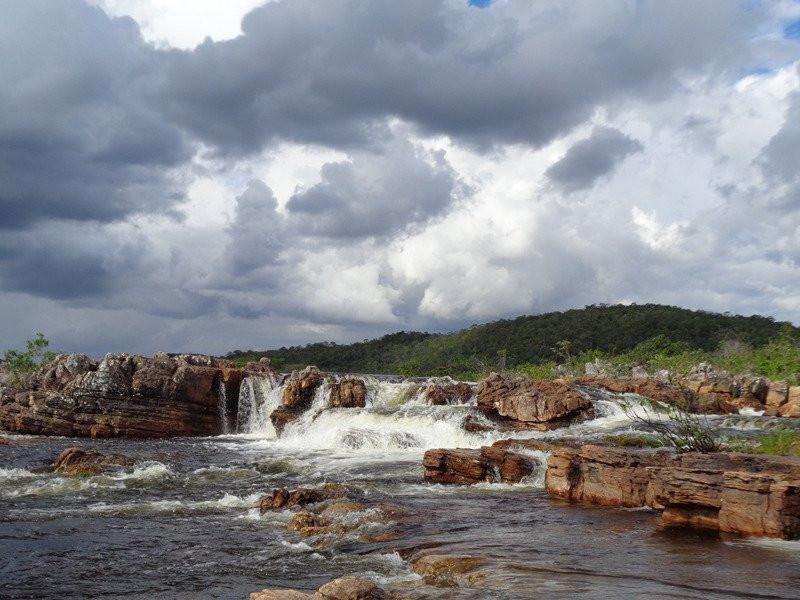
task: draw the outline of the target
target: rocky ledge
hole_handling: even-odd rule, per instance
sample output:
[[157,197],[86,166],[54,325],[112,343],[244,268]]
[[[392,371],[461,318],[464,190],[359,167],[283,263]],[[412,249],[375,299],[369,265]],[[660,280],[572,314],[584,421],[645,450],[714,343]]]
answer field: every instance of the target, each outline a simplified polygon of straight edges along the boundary
[[599,505],[626,507],[647,507],[661,512],[663,523],[668,526],[686,526],[713,529],[747,536],[800,539],[800,459],[785,457],[731,453],[688,453],[677,455],[667,450],[628,449],[601,445],[561,446],[532,441],[506,441],[480,450],[436,449],[426,452],[424,462],[426,479],[440,483],[475,483],[481,481],[497,481],[514,482],[531,473],[536,464],[530,457],[515,450],[515,444],[549,451],[545,475],[545,489],[551,496]]
[[60,355],[46,368],[33,377],[26,391],[0,388],[0,428],[17,433],[87,437],[154,437],[216,435],[222,432],[227,397],[236,400],[242,373],[228,361],[199,355],[178,355],[173,357],[159,352],[151,358],[114,352],[98,362],[84,355]]
[[320,587],[318,591],[312,594],[307,594],[293,589],[265,589],[259,592],[254,592],[249,595],[249,600],[389,600],[393,597],[370,580],[352,576],[345,576],[332,581]]

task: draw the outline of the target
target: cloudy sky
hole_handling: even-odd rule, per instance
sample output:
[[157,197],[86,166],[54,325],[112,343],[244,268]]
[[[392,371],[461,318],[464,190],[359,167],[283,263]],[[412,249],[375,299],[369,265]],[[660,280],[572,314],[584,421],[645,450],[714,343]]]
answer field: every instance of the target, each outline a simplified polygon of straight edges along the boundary
[[800,0],[784,0],[317,0],[3,0],[0,14],[0,351],[20,346],[39,330],[58,348],[98,355],[111,350],[145,353],[188,350],[212,353],[330,340],[351,341],[404,329],[443,331],[505,317],[605,303],[664,303],[699,309],[761,315],[800,322]]

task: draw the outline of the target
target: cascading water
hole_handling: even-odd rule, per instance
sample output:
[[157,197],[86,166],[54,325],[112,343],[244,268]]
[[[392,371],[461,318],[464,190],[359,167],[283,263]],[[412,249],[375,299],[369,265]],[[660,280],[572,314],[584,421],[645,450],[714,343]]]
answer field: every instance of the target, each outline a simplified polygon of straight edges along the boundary
[[218,407],[222,428],[222,433],[225,434],[230,433],[228,417],[227,402],[227,394],[224,382],[221,379],[218,384]]
[[271,374],[263,375],[249,375],[243,379],[240,387],[236,425],[237,433],[257,434],[266,438],[273,438],[277,436],[269,415],[280,405],[283,388]]

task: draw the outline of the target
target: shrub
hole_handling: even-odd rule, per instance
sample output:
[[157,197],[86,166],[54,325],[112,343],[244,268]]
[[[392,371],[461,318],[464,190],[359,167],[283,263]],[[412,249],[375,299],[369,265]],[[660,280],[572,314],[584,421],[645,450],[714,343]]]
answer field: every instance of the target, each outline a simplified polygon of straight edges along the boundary
[[33,339],[26,340],[26,351],[8,350],[4,356],[4,360],[11,373],[11,380],[12,384],[24,384],[29,376],[38,369],[52,361],[55,357],[56,353],[48,350],[49,342],[42,333],[37,333]]
[[633,420],[643,424],[649,428],[664,446],[673,447],[678,453],[689,452],[697,452],[706,453],[719,451],[720,447],[718,436],[705,418],[699,415],[682,411],[674,407],[667,407],[666,412],[667,420],[663,420],[646,408],[642,408],[641,414],[630,404],[624,404],[623,408],[627,416]]

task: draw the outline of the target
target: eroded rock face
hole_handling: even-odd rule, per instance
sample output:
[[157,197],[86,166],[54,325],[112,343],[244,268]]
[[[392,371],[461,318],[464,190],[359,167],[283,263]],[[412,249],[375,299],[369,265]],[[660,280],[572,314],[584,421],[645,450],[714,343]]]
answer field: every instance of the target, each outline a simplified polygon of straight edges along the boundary
[[473,395],[472,387],[467,383],[462,382],[448,385],[444,385],[434,384],[430,385],[426,391],[426,398],[431,405],[441,405],[464,404],[468,403]]
[[663,524],[707,528],[750,536],[800,539],[800,459],[732,453],[699,454],[695,453],[673,456],[664,451],[631,450],[584,444],[581,448],[558,448],[549,457],[545,483],[548,493],[568,499],[615,506],[640,507],[647,506],[662,511]]
[[323,373],[314,366],[309,366],[300,372],[293,372],[285,382],[281,406],[274,410],[270,416],[271,422],[279,436],[287,424],[295,420],[311,406],[316,389],[323,383]]
[[477,392],[478,406],[491,413],[504,417],[523,428],[538,429],[546,429],[568,425],[592,414],[592,405],[589,399],[562,383],[551,381],[535,381],[523,379],[507,379],[497,374],[493,374],[479,383]]
[[88,437],[158,437],[221,434],[220,385],[229,382],[237,386],[231,362],[200,355],[182,355],[170,357],[160,352],[151,358],[112,352],[98,362],[81,355],[61,355],[46,369],[32,378],[31,389],[4,394],[0,403],[0,427],[18,433]]
[[363,380],[354,378],[345,378],[330,384],[330,407],[334,408],[338,407],[345,408],[362,408],[366,406],[367,389]]
[[493,482],[516,483],[534,472],[538,465],[534,459],[501,447],[486,447],[479,449],[429,449],[422,458],[425,469],[425,478],[435,483],[448,484],[472,484],[480,482]]

